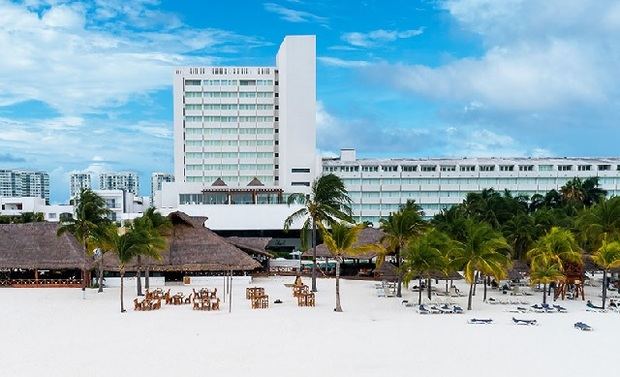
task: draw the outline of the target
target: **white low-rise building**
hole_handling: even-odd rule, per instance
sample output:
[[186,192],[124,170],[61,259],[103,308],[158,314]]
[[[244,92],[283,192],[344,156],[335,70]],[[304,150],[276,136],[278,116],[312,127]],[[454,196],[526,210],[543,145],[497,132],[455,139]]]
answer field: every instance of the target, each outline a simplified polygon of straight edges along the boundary
[[600,186],[607,191],[609,196],[620,195],[620,158],[532,158],[528,157],[510,158],[431,158],[409,159],[357,159],[355,149],[343,149],[339,158],[323,158],[323,174],[332,173],[342,178],[353,201],[352,208],[357,221],[368,221],[377,224],[380,218],[385,217],[396,210],[409,199],[414,199],[423,209],[427,217],[431,217],[445,208],[461,203],[468,193],[481,191],[486,188],[492,188],[498,191],[510,190],[513,195],[525,195],[544,194],[553,189],[557,190],[570,180],[576,177],[584,179],[590,177],[598,177]]
[[74,209],[72,205],[63,204],[57,205],[50,205],[46,204],[45,199],[36,197],[0,197],[0,215],[7,216],[18,216],[24,213],[42,213],[45,221],[58,222],[63,214],[69,215],[73,215]]

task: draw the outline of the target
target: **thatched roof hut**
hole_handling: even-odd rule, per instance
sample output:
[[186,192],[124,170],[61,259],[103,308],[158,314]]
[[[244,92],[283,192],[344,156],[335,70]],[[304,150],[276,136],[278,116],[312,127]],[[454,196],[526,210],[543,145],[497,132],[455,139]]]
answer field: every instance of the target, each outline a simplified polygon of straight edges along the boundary
[[385,261],[380,267],[374,270],[375,277],[383,280],[394,281],[398,280],[398,274],[397,267],[393,263]]
[[12,224],[0,224],[0,268],[43,269],[59,270],[68,269],[83,269],[87,263],[83,248],[71,234],[66,233],[59,237],[57,235],[58,224],[54,223],[38,222],[40,223]]
[[[152,271],[252,271],[262,266],[248,254],[204,226],[207,217],[193,217],[178,211],[168,215],[173,225],[172,230],[168,238],[168,249],[164,252],[160,261],[156,261],[148,259],[142,261],[142,267],[148,266]],[[105,269],[112,270],[118,270],[118,260],[112,253],[106,253],[104,260]],[[126,267],[127,270],[135,270],[135,262]]]
[[[354,246],[356,247],[364,245],[381,243],[380,242],[384,235],[384,232],[378,229],[369,227],[363,229],[359,234],[358,239]],[[333,257],[333,255],[322,242],[321,244],[317,245],[317,249],[316,253],[318,258],[328,258]],[[377,256],[377,252],[367,252],[365,253],[345,256],[346,258],[353,259],[372,259]],[[302,253],[302,257],[312,257],[313,250],[310,248]]]
[[226,240],[245,252],[254,257],[258,257],[268,259],[273,258],[273,254],[266,251],[267,244],[273,239],[270,237],[245,237],[231,236],[225,238]]

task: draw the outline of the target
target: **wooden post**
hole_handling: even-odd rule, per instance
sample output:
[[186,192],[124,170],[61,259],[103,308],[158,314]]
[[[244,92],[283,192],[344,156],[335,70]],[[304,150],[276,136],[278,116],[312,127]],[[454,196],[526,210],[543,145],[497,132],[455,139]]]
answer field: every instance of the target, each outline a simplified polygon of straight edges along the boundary
[[231,268],[230,272],[230,276],[229,285],[230,283],[229,292],[229,313],[231,313],[232,305],[232,285],[233,271]]
[[35,269],[34,272],[35,280],[35,284],[38,284],[39,277],[39,273],[38,269]]

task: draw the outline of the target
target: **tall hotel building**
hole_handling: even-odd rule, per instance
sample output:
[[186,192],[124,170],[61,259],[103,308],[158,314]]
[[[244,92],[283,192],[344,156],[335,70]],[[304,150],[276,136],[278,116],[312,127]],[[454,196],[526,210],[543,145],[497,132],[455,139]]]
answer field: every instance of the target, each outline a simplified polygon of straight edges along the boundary
[[50,192],[49,189],[49,177],[48,173],[39,171],[17,170],[0,169],[0,197],[36,197],[45,199],[45,203],[49,203]]
[[70,175],[70,197],[73,198],[79,195],[80,191],[84,189],[92,189],[91,173],[87,172],[77,172]]
[[101,173],[99,176],[99,190],[123,190],[139,197],[140,188],[139,181],[139,175],[135,172],[125,171],[123,172],[111,172]]
[[461,203],[468,193],[481,191],[486,188],[492,188],[498,191],[509,190],[515,195],[525,195],[544,194],[552,189],[558,189],[568,181],[576,177],[583,179],[590,177],[598,177],[600,186],[607,191],[609,196],[620,196],[620,158],[464,158],[458,159],[442,158],[420,159],[357,159],[355,149],[343,149],[339,158],[323,159],[323,173],[332,173],[341,177],[353,201],[352,208],[357,221],[369,221],[377,224],[380,218],[385,217],[396,210],[409,199],[414,199],[423,209],[427,217],[431,217],[443,209]]
[[[231,223],[209,224],[213,228],[243,229],[263,226],[268,211],[279,213],[271,218],[277,218],[269,227],[281,229],[284,216],[292,210],[284,204],[289,193],[307,193],[321,163],[316,157],[316,107],[315,36],[286,36],[277,54],[275,66],[257,67],[246,66],[230,67],[193,67],[179,68],[174,71],[174,183],[163,183],[161,199],[156,205],[163,209],[181,208],[193,214],[208,216],[214,219],[228,218]],[[255,224],[249,224],[255,212]]]

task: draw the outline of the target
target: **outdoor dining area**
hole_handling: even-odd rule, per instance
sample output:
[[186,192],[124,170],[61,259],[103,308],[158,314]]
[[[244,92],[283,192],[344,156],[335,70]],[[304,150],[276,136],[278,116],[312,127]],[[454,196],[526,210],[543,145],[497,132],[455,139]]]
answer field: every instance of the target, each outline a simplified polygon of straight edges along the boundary
[[208,311],[220,309],[220,300],[217,296],[217,288],[210,290],[207,288],[203,288],[198,291],[194,290],[187,297],[182,291],[172,295],[169,288],[165,293],[161,287],[152,291],[146,290],[145,296],[142,301],[137,298],[133,299],[135,311],[148,311],[161,309],[161,303],[163,300],[166,305],[172,305],[176,306],[193,304],[192,310],[203,310]]
[[246,299],[251,301],[251,309],[264,309],[268,308],[269,304],[269,296],[265,294],[264,288],[260,287],[247,287],[246,290]]
[[295,282],[292,286],[293,293],[293,297],[297,298],[298,306],[301,307],[315,307],[315,296],[314,292],[310,292],[309,287],[303,283],[300,276],[297,276]]

